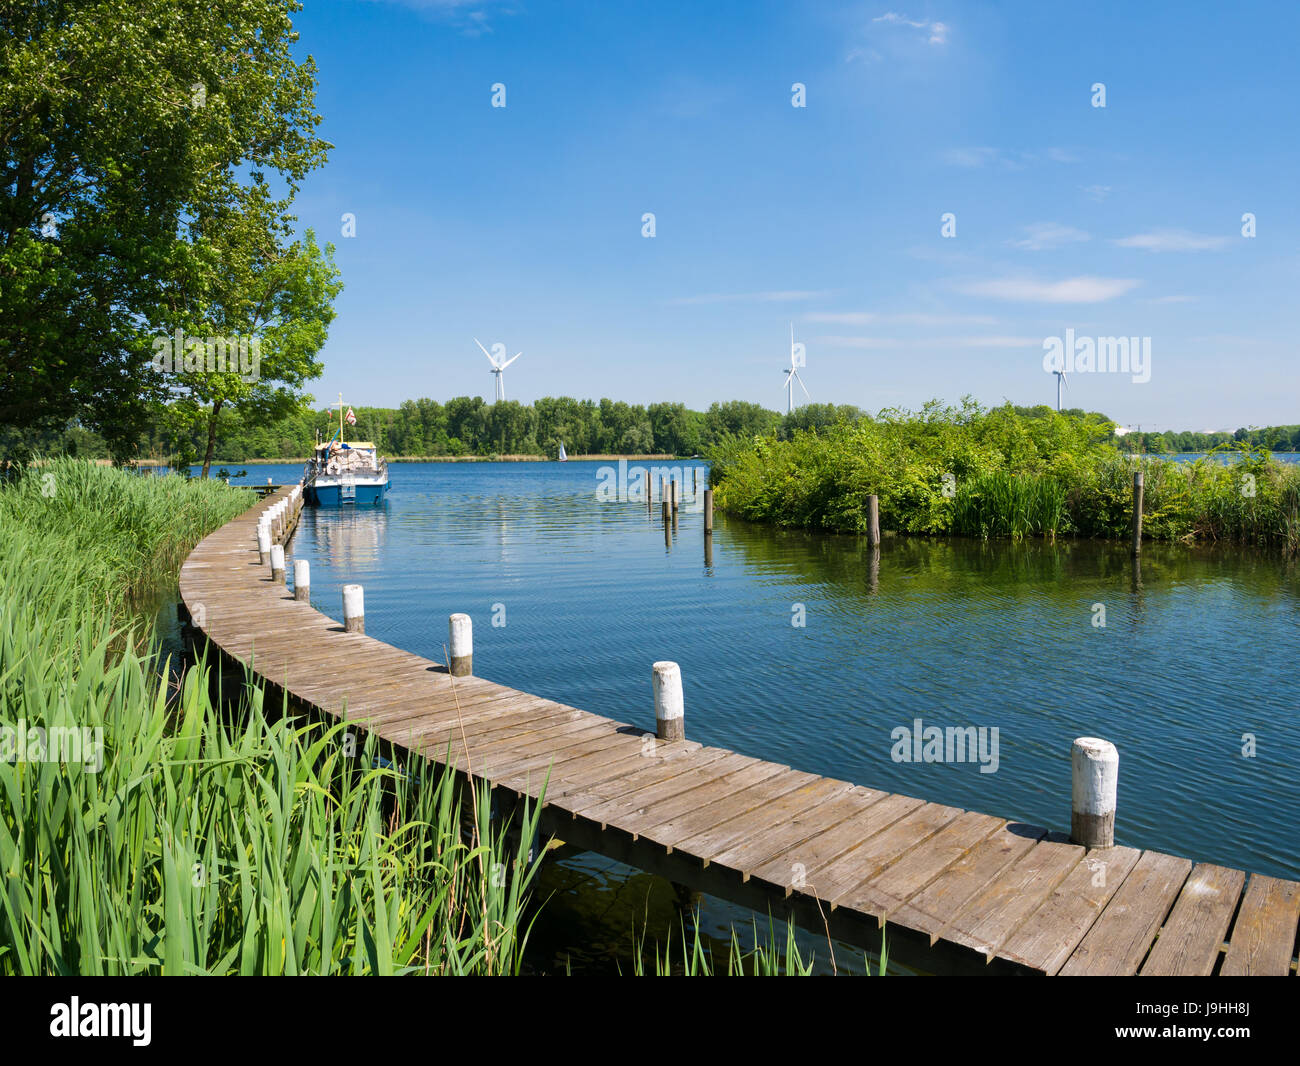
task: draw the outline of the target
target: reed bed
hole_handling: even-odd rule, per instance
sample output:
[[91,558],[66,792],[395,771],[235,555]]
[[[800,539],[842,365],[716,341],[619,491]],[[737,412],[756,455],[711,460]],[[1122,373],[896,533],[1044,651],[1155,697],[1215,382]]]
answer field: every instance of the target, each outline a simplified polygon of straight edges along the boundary
[[373,739],[348,738],[342,725],[295,722],[248,677],[235,693],[217,691],[205,662],[186,668],[172,688],[145,621],[148,597],[199,537],[248,506],[250,494],[174,478],[139,478],[121,471],[61,459],[0,489],[0,859],[0,974],[140,974],[515,973],[526,941],[525,902],[536,864],[529,856],[537,815],[526,811],[514,834],[492,817],[486,792],[466,796],[451,777],[436,778],[424,764],[398,768],[384,763]]
[[729,442],[710,456],[716,507],[746,519],[793,527],[855,533],[867,531],[867,497],[878,495],[882,527],[895,532],[1019,539],[1066,536],[1124,540],[1130,533],[1133,472],[1145,471],[1144,535],[1155,541],[1191,543],[1231,542],[1300,551],[1300,465],[1280,463],[1269,452],[1243,444],[1222,447],[1194,462],[1125,455],[1112,444],[1110,424],[1051,412],[1027,416],[1007,407],[987,410],[968,402],[960,407],[928,406],[919,413],[895,412],[798,432],[785,441],[770,436]]

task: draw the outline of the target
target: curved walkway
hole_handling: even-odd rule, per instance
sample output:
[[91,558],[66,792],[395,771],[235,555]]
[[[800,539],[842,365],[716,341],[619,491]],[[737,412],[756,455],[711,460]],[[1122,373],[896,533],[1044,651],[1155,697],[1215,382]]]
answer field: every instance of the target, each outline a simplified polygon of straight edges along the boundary
[[475,677],[453,678],[443,666],[343,627],[292,595],[258,560],[256,531],[259,515],[292,492],[284,487],[200,542],[181,569],[179,592],[195,626],[219,649],[318,712],[354,721],[396,746],[486,780],[504,802],[546,795],[542,830],[580,848],[594,850],[756,909],[786,912],[800,923],[874,949],[887,922],[890,953],[942,966],[1053,974],[1292,973],[1300,914],[1300,884],[1122,846],[1089,852],[1042,828],[833,780],[690,741],[656,742],[654,733]]

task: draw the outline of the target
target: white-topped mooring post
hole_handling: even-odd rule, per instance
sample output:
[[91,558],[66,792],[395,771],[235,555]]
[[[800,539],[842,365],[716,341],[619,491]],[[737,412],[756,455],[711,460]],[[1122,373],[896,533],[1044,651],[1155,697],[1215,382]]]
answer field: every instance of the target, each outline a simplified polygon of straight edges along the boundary
[[294,598],[298,601],[310,601],[310,572],[309,561],[305,559],[294,559]]
[[345,632],[352,633],[364,633],[364,612],[363,589],[359,584],[343,585],[342,593],[343,599],[344,625]]
[[272,545],[270,551],[271,578],[273,582],[284,584],[285,578],[285,558],[283,545],[277,543]]
[[259,556],[259,564],[265,565],[269,557],[271,546],[271,540],[269,528],[263,524],[259,524],[257,531],[257,544]]
[[685,740],[684,725],[684,702],[680,669],[677,663],[670,661],[658,661],[652,665],[652,678],[657,738],[666,741]]
[[472,642],[472,622],[469,615],[461,613],[449,615],[450,671],[453,676],[468,676],[472,674],[473,647]]
[[1112,743],[1098,738],[1085,737],[1074,740],[1071,750],[1072,788],[1071,840],[1090,848],[1114,846],[1114,830],[1117,802],[1118,752]]

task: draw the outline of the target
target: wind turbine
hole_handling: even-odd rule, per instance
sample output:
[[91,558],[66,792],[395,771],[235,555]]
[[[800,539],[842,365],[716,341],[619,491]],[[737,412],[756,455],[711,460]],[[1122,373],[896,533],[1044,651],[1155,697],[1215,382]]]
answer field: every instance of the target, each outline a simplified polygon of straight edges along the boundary
[[522,353],[521,351],[505,362],[499,363],[478,340],[474,337],[476,343],[492,365],[495,382],[495,401],[500,402],[505,400],[504,380],[503,373],[506,368],[519,358]]
[[812,398],[798,373],[798,366],[803,364],[803,359],[797,359],[793,331],[793,326],[791,322],[791,338],[790,367],[785,370],[786,377],[783,386],[787,392],[787,415],[793,412],[793,385],[796,379],[807,397]]
[[1063,369],[1058,369],[1052,372],[1057,376],[1057,408],[1058,414],[1062,409],[1062,385],[1068,388],[1068,384],[1065,373]]

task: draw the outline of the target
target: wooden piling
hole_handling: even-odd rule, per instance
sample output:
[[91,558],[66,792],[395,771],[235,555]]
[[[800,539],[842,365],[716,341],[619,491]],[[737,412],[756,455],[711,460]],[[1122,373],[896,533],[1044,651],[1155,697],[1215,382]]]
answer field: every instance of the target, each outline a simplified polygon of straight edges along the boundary
[[259,564],[264,566],[267,562],[269,557],[271,546],[271,539],[269,526],[260,523],[257,530],[257,544],[259,556]]
[[880,541],[879,516],[878,495],[872,494],[867,497],[868,509],[868,541],[870,545],[878,545]]
[[1144,472],[1139,470],[1134,473],[1133,482],[1132,547],[1131,545],[1132,554],[1136,555],[1140,554],[1141,548],[1144,498]]
[[1071,841],[1089,848],[1113,847],[1117,792],[1118,754],[1114,745],[1102,739],[1085,737],[1074,740],[1071,750],[1072,788]]
[[294,559],[294,600],[310,602],[310,572],[309,561],[305,559]]
[[472,674],[472,622],[469,614],[457,613],[449,616],[450,671],[453,676],[468,676]]
[[344,624],[345,633],[364,633],[364,612],[363,589],[360,584],[349,584],[343,586],[342,592],[343,598]]
[[713,490],[707,487],[704,491],[704,531],[707,537],[711,535],[713,531]]
[[657,739],[665,741],[679,741],[685,739],[684,726],[684,703],[680,668],[677,663],[670,661],[658,661],[652,665],[652,679]]
[[279,543],[271,545],[270,554],[271,580],[276,583],[284,584],[285,580],[285,558],[283,546]]

